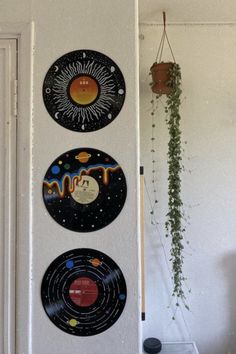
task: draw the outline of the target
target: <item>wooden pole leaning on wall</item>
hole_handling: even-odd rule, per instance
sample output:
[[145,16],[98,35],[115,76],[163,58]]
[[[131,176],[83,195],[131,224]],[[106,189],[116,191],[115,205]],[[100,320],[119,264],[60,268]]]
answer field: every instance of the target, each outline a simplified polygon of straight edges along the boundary
[[145,321],[145,251],[144,230],[144,167],[140,165],[140,225],[141,245],[141,305],[142,317],[142,321]]

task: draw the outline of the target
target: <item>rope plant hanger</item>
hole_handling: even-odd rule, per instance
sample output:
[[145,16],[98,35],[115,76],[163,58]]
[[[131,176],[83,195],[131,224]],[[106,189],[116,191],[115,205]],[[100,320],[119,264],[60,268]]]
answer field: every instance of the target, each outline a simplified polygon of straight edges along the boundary
[[[152,134],[151,138],[152,142],[152,181],[154,202],[150,213],[154,214],[157,201],[157,188],[156,183],[157,177],[156,173],[155,138],[155,134],[157,123],[157,119],[160,119],[157,106],[161,96],[165,94],[166,98],[164,105],[164,111],[166,123],[168,128],[169,136],[167,159],[168,169],[168,211],[166,215],[165,230],[166,228],[166,237],[171,237],[170,259],[172,266],[173,291],[172,294],[176,301],[176,306],[180,306],[180,301],[188,309],[184,290],[184,286],[186,278],[183,275],[183,271],[184,257],[183,253],[184,245],[183,246],[185,228],[182,226],[184,220],[183,203],[181,197],[182,149],[181,145],[180,112],[180,106],[181,102],[180,97],[182,92],[181,85],[181,74],[180,67],[176,62],[166,31],[166,16],[163,11],[163,23],[164,21],[163,31],[159,47],[157,53],[156,60],[151,68],[152,80],[151,87],[154,94],[152,101],[152,110],[151,114],[152,118]],[[168,45],[174,62],[162,62],[163,47],[166,41]],[[156,95],[156,100],[153,99]],[[164,104],[161,101],[161,106]]]
[[[171,92],[171,88],[169,84],[170,78],[170,71],[176,63],[172,48],[170,44],[166,30],[166,15],[164,11],[163,14],[163,30],[161,40],[158,49],[155,62],[154,63],[151,68],[152,78],[153,82],[152,86],[152,90],[154,93],[161,94],[168,94]],[[165,42],[167,42],[169,48],[173,59],[173,62],[163,62],[162,60],[162,56]]]

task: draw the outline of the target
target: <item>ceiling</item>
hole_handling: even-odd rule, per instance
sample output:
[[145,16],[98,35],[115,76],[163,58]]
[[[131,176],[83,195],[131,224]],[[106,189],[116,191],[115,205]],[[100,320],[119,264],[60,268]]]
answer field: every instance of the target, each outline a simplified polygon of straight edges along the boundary
[[236,0],[139,0],[139,13],[140,23],[162,23],[162,12],[165,11],[167,18],[167,24],[174,23],[236,23]]

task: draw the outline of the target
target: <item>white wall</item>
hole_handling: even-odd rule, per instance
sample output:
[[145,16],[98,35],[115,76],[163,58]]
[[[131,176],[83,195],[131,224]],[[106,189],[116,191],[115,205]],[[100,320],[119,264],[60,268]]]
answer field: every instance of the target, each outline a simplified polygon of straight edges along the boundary
[[[182,122],[183,140],[188,142],[184,147],[184,163],[186,171],[183,175],[182,185],[185,210],[190,217],[190,225],[187,225],[186,239],[190,240],[190,246],[185,246],[185,271],[192,294],[187,295],[190,312],[183,310],[183,315],[178,311],[176,321],[171,320],[174,309],[167,309],[171,296],[171,282],[160,238],[162,239],[168,258],[169,241],[165,239],[164,225],[167,206],[167,178],[166,155],[168,136],[163,116],[159,116],[156,130],[158,151],[158,194],[159,206],[157,210],[158,233],[150,223],[149,204],[146,194],[146,283],[147,290],[146,321],[143,325],[144,337],[156,336],[163,340],[195,340],[202,354],[236,353],[236,289],[235,281],[236,267],[236,221],[235,217],[236,201],[236,170],[235,166],[236,142],[236,103],[235,96],[236,68],[235,64],[236,50],[236,27],[210,25],[194,26],[171,26],[167,28],[177,62],[181,65],[183,82]],[[155,58],[161,34],[161,27],[140,25],[140,32],[144,37],[140,42],[140,73],[141,139],[141,160],[144,165],[148,191],[151,193],[151,161],[150,146],[151,128],[150,103],[151,97],[149,69]]]
[[[138,253],[138,163],[137,142],[138,138],[137,69],[137,11],[136,0],[131,0],[127,6],[126,0],[117,1],[95,0],[80,1],[76,0],[51,0],[33,1],[1,0],[0,22],[21,22],[28,23],[34,20],[33,75],[32,167],[32,213],[30,241],[31,255],[26,254],[22,262],[27,263],[32,258],[32,267],[30,267],[31,283],[30,304],[23,304],[30,309],[28,319],[25,313],[24,324],[18,322],[18,346],[17,353],[48,354],[56,353],[63,354],[75,351],[79,353],[94,354],[126,353],[135,354],[139,353],[139,331],[140,327]],[[128,296],[125,308],[117,323],[102,334],[86,338],[71,336],[56,328],[49,320],[42,307],[40,295],[40,286],[45,270],[55,257],[68,250],[84,247],[97,249],[109,255],[122,269],[128,287]],[[65,229],[56,224],[46,211],[42,198],[42,183],[45,172],[54,159],[65,151],[82,146],[87,146],[105,151],[121,164],[127,180],[128,195],[123,209],[119,216],[107,227],[90,234],[78,234]],[[52,63],[62,55],[70,51],[83,48],[97,50],[109,56],[117,63],[124,75],[127,93],[125,102],[121,113],[110,125],[99,131],[83,134],[66,130],[54,122],[45,109],[42,97],[42,86],[45,75]],[[25,281],[27,274],[20,273],[18,277],[18,283]],[[30,116],[20,117],[30,123]],[[24,325],[29,326],[31,332],[27,333]]]
[[[41,197],[41,188],[34,188],[33,239],[34,281],[33,298],[37,299],[33,307],[33,333],[41,333],[33,338],[33,354],[67,353],[79,345],[81,353],[91,354],[96,353],[110,354],[111,350],[117,354],[121,351],[134,354],[138,351],[138,329],[139,325],[138,300],[138,275],[135,271],[137,264],[137,248],[136,167],[137,162],[136,145],[136,101],[135,23],[134,0],[127,8],[126,1],[119,2],[113,1],[108,4],[106,0],[98,1],[90,0],[85,2],[76,0],[70,1],[53,1],[49,3],[45,1],[35,2],[33,17],[35,21],[35,60],[34,71],[35,75],[34,98],[34,138],[33,142],[34,168],[34,184],[40,186],[46,170],[53,160],[62,153],[76,147],[87,146],[105,151],[119,161],[127,177],[127,199],[121,214],[110,225],[96,232],[86,235],[77,234],[58,226],[47,213]],[[86,247],[101,250],[117,262],[124,273],[129,293],[124,311],[122,315],[115,325],[99,335],[86,338],[70,337],[50,324],[41,305],[41,300],[37,295],[40,291],[41,279],[47,265],[58,255],[75,247]],[[62,128],[51,119],[46,111],[42,101],[42,83],[46,72],[55,59],[67,52],[78,48],[90,48],[100,51],[113,58],[121,69],[124,75],[127,87],[127,94],[124,106],[119,116],[107,127],[98,131],[85,134],[72,132]],[[59,142],[63,139],[63,144]]]

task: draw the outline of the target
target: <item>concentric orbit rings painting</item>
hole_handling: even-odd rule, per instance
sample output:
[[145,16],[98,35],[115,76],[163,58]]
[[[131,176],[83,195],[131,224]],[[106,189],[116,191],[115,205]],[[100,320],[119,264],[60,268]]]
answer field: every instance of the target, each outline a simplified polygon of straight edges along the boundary
[[57,59],[49,69],[44,80],[43,87],[43,95],[44,103],[48,112],[55,121],[63,127],[73,131],[82,132],[89,132],[98,130],[110,124],[117,116],[121,110],[125,99],[126,89],[123,74],[115,62],[105,55],[99,52],[91,50],[77,50],[68,53]]

